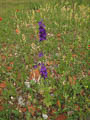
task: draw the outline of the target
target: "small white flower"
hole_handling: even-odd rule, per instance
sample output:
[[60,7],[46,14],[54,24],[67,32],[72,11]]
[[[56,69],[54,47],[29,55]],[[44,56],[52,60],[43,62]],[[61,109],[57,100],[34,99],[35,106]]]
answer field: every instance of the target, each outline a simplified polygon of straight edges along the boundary
[[49,38],[50,37],[53,37],[55,35],[51,33],[48,33]]
[[63,84],[64,86],[66,82],[66,81],[64,79]]
[[13,105],[14,104],[10,101],[9,100],[9,104]]
[[18,100],[18,104],[22,106],[23,104],[24,106],[24,98],[23,100],[22,96],[19,96]]
[[56,56],[59,56],[59,53],[56,53]]
[[14,98],[12,95],[11,97],[12,101]]
[[17,54],[18,53],[15,53],[15,57]]
[[30,82],[26,82],[28,81],[24,82],[27,88],[30,88]]
[[52,93],[49,95],[54,96],[54,94]]
[[42,114],[43,118],[46,119],[48,118],[47,114]]

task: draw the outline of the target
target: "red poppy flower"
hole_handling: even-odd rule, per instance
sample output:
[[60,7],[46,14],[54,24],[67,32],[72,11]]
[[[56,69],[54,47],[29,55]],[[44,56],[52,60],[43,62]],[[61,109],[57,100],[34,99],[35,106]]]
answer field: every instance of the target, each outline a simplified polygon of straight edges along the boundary
[[16,33],[19,34],[20,33],[19,29],[16,29]]
[[0,17],[0,21],[2,21],[2,17]]
[[58,32],[57,37],[61,37],[61,34],[59,33]]
[[88,45],[88,49],[90,49],[90,45]]
[[6,83],[5,82],[1,82],[3,83],[0,83],[0,88],[5,88],[6,87]]
[[23,107],[19,109],[23,112],[26,112],[28,110],[24,107]]
[[7,68],[8,71],[12,70],[12,68],[13,67],[9,66]]
[[39,9],[35,11],[38,13],[40,13],[40,9]]
[[19,12],[19,9],[16,9],[16,12]]
[[33,105],[30,105],[26,107],[28,107],[28,110],[32,115],[33,116],[36,110],[35,106],[34,108]]
[[15,62],[10,62],[11,65],[15,64],[13,63]]

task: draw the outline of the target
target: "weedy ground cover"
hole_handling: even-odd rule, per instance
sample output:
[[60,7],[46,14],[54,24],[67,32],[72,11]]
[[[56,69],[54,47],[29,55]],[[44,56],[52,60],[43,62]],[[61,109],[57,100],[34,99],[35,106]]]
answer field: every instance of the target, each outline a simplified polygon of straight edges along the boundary
[[[89,11],[90,9],[88,5],[88,1],[86,0],[86,2],[82,0],[83,2],[70,0],[64,1],[55,0],[55,1],[50,0],[43,3],[42,0],[38,1],[28,1],[28,6],[24,4],[24,8],[21,3],[17,5],[14,4],[9,0],[7,5],[13,4],[13,9],[11,6],[3,10],[0,14],[0,120],[46,120],[87,120],[89,115],[89,95],[90,83],[88,82],[90,73],[89,68],[88,53],[90,45],[89,44]],[[44,34],[45,40],[44,39],[40,41],[40,36],[42,37],[42,30],[39,25],[42,19],[45,26]],[[41,29],[40,35],[39,33]]]

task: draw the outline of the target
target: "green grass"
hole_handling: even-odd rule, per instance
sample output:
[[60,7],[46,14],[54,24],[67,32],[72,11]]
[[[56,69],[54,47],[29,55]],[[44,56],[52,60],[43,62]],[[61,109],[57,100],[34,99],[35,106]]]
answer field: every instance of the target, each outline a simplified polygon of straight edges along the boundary
[[[7,1],[0,1],[0,17],[2,17],[2,21],[0,21],[0,120],[45,120],[42,116],[44,113],[50,117],[50,120],[56,120],[57,116],[61,115],[67,116],[67,120],[86,120],[89,115],[89,95],[90,83],[88,82],[89,78],[88,76],[90,73],[89,68],[88,55],[89,33],[89,13],[90,9],[88,5],[88,1],[80,3],[75,1],[74,4],[70,0],[64,1],[55,0],[55,1],[50,0],[48,1],[37,0],[29,1],[30,0],[23,1],[9,0]],[[46,79],[40,78],[39,84],[34,82],[32,79],[33,78],[32,71],[36,76],[40,76],[39,72],[40,68],[39,65],[36,71],[32,66],[39,63],[39,62],[43,62],[48,70],[48,78]],[[46,27],[47,36],[47,40],[40,42],[38,37],[39,29],[38,23],[42,18],[44,23]],[[38,55],[42,51],[45,55],[39,59]],[[30,82],[30,88],[27,88],[25,84],[26,81]],[[18,100],[22,95],[22,104],[20,105]],[[33,111],[27,108],[33,104]],[[16,34],[16,29],[18,29],[20,33]],[[39,8],[40,12],[36,12]],[[20,10],[17,12],[16,10]],[[72,112],[72,114],[69,113]]]
[[43,0],[36,1],[38,0],[32,0],[34,1],[30,0],[18,0],[20,1],[16,0],[3,0],[5,1],[0,0],[0,15],[2,16],[7,14],[7,12],[9,12],[13,10],[20,9],[38,9],[40,6],[41,5],[45,3],[46,1],[47,3],[47,0],[43,2],[41,1]]

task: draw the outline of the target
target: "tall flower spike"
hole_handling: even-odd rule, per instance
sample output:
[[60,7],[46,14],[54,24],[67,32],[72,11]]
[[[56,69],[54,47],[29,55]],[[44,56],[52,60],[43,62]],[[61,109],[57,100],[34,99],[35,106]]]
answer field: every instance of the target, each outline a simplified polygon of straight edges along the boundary
[[41,22],[44,20],[40,20],[42,21],[38,22],[39,26],[47,27]]
[[47,70],[45,66],[44,65],[43,63],[41,66],[41,68],[40,72],[42,77],[44,77],[44,79],[47,78]]
[[46,26],[42,23],[42,19],[39,23],[38,21],[39,27],[39,35],[40,41],[45,40],[46,40],[46,31],[44,27]]

